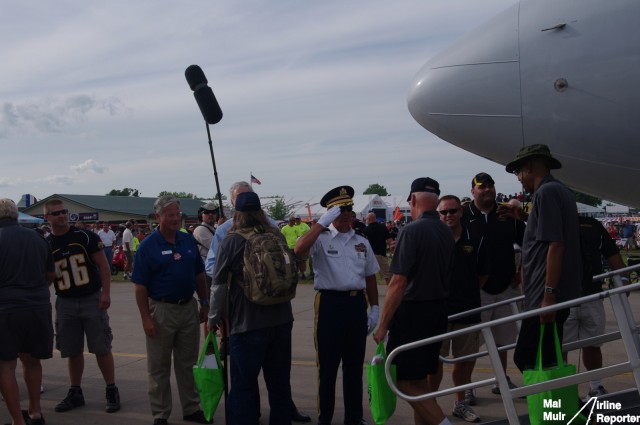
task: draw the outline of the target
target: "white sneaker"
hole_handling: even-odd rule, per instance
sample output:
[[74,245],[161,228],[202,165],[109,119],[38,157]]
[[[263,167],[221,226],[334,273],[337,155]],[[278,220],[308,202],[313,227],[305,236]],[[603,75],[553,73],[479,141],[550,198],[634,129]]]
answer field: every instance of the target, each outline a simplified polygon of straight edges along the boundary
[[473,409],[463,402],[457,402],[456,400],[452,414],[457,417],[461,418],[468,422],[479,422],[480,418],[473,410]]

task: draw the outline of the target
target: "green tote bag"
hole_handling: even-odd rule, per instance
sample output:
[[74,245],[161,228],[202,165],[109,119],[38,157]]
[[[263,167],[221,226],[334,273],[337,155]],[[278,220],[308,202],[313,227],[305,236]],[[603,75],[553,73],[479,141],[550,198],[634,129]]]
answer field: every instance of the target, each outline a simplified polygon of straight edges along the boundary
[[[196,385],[200,398],[200,404],[203,412],[206,419],[210,421],[213,417],[218,405],[224,389],[224,379],[222,365],[216,339],[212,332],[209,332],[199,358],[198,363],[193,369],[193,373]],[[215,368],[213,368],[205,362],[207,348],[210,342],[214,348],[215,364]]]
[[[527,396],[528,407],[531,425],[550,425],[561,424],[566,425],[575,416],[579,409],[578,388],[576,384],[570,386],[541,392]],[[575,365],[565,364],[562,357],[556,323],[553,323],[555,349],[558,365],[550,368],[542,368],[542,345],[545,325],[541,324],[538,350],[535,369],[522,371],[525,385],[535,384],[562,377],[570,376],[576,373]],[[572,425],[577,424],[584,424],[586,418],[581,416],[572,421]]]
[[[385,369],[386,354],[384,344],[381,340],[377,347],[375,358],[383,360],[372,364],[367,364],[366,367],[369,401],[372,417],[374,421],[377,425],[383,425],[392,416],[395,411],[396,405],[396,395],[392,392],[386,379]],[[396,379],[395,372],[396,367],[392,364],[391,371],[394,383]]]

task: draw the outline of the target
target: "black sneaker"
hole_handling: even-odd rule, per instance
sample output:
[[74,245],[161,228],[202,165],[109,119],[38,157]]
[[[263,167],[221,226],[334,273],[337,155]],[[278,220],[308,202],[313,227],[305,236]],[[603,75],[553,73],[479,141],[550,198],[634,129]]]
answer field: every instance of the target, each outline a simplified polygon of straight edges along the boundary
[[78,407],[85,405],[84,397],[81,389],[70,388],[67,395],[60,403],[55,406],[55,412],[65,412]]
[[118,388],[115,386],[111,387],[106,387],[106,398],[107,402],[105,410],[108,413],[112,413],[120,410],[120,400]]
[[202,424],[212,424],[213,420],[209,421],[206,419],[202,410],[199,410],[191,414],[183,416],[183,420],[191,422],[194,422]]

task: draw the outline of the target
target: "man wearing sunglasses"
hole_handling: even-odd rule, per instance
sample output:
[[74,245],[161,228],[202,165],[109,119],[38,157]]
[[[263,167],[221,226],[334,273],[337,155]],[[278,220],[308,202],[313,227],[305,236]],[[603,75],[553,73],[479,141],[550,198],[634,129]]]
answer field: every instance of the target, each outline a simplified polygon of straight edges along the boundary
[[[481,303],[479,277],[486,273],[482,268],[487,262],[478,261],[478,253],[479,241],[461,224],[462,212],[462,206],[459,198],[453,195],[446,195],[439,198],[438,211],[441,221],[447,225],[453,234],[456,242],[451,281],[449,287],[449,292],[446,302],[448,316],[465,312],[480,307]],[[475,332],[462,335],[443,341],[440,356],[447,357],[452,354],[454,359],[479,352],[479,333]],[[473,390],[457,391],[452,414],[468,422],[479,422],[480,418],[470,406],[476,404],[475,396]],[[453,363],[452,379],[455,386],[471,383],[471,377],[475,364],[475,360]],[[480,322],[482,316],[478,313],[448,322],[447,332],[451,332],[469,327]],[[440,360],[437,373],[431,376],[429,381],[432,385],[433,390],[438,390],[443,374],[443,364]]]
[[[218,206],[213,202],[207,202],[198,209],[198,217],[200,224],[193,230],[193,235],[197,242],[200,254],[204,263],[205,261],[214,235],[216,230],[216,224],[218,217]],[[212,283],[208,280],[209,285]]]
[[[362,376],[367,334],[373,331],[378,321],[378,295],[376,277],[379,267],[372,249],[366,238],[355,233],[351,226],[354,189],[348,186],[340,186],[326,193],[319,204],[328,209],[304,236],[297,240],[295,254],[300,257],[311,256],[315,270],[314,287],[317,291],[315,302],[315,335],[318,371],[318,424],[324,425],[332,423],[335,404],[335,390],[337,371],[342,361],[345,425],[364,425],[362,400],[363,396]],[[371,304],[371,311],[367,316],[367,305]]]
[[111,413],[120,410],[120,399],[118,389],[115,385],[115,371],[111,345],[113,337],[107,310],[110,306],[110,269],[101,240],[94,232],[78,229],[69,225],[67,209],[62,201],[54,198],[47,201],[44,206],[45,219],[51,223],[51,233],[47,238],[51,246],[56,270],[56,277],[54,284],[57,297],[56,302],[56,345],[63,358],[68,358],[70,388],[66,397],[54,407],[56,412],[65,412],[85,404],[81,386],[84,364],[84,339],[86,334],[88,350],[95,355],[98,365],[106,384],[106,412]]
[[[480,172],[471,180],[471,193],[474,199],[463,210],[463,217],[462,222],[476,238],[480,239],[480,255],[488,264],[488,275],[486,279],[481,280],[481,297],[483,306],[520,296],[521,292],[519,276],[516,272],[516,256],[514,248],[514,243],[521,246],[525,228],[525,223],[521,220],[503,215],[496,201],[495,182],[489,174]],[[514,322],[492,328],[497,347],[514,343],[517,335],[517,328]],[[512,316],[511,306],[507,305],[482,312],[482,322]],[[503,369],[507,371],[507,351],[500,351],[500,358]],[[495,383],[491,390],[495,394],[500,394],[500,387]],[[510,388],[516,387],[507,376]]]

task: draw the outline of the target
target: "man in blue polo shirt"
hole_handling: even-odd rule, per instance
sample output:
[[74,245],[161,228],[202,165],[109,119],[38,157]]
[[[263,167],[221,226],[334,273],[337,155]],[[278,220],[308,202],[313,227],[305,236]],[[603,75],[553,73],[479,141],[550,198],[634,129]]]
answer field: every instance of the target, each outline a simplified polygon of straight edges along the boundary
[[[166,425],[172,409],[172,401],[170,381],[170,366],[172,354],[184,420],[199,423],[212,423],[205,419],[199,405],[200,400],[193,380],[192,368],[197,360],[199,341],[199,324],[206,320],[208,313],[208,291],[204,271],[204,265],[194,238],[189,234],[180,232],[181,222],[180,201],[173,196],[165,195],[155,200],[154,209],[160,225],[158,229],[145,238],[139,246],[132,277],[135,287],[136,301],[141,315],[143,328],[146,335],[147,361],[149,380],[148,394],[155,425]],[[194,291],[198,293],[200,304],[199,313],[196,301],[193,297]]]

